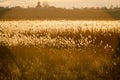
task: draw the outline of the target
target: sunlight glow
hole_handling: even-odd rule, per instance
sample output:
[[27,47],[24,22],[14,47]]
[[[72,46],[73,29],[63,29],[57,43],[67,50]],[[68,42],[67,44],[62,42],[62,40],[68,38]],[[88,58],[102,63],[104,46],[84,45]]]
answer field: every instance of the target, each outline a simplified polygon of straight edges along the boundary
[[47,2],[50,4],[50,5],[58,7],[63,7],[67,8],[76,7],[80,8],[81,7],[101,7],[105,6],[109,7],[111,5],[117,6],[116,5],[120,6],[120,2],[119,4],[120,0],[4,0],[0,0],[0,6],[7,6],[11,7],[16,6],[21,6],[25,7],[30,6],[32,7],[36,5],[38,1],[42,2],[40,3]]

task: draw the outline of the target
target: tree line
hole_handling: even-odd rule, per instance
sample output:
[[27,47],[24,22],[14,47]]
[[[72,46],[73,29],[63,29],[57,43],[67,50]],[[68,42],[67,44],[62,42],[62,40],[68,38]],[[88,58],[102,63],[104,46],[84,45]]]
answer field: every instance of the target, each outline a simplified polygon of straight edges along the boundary
[[105,7],[100,7],[80,8],[73,7],[72,9],[60,8],[54,7],[56,6],[51,6],[47,3],[43,3],[43,5],[39,4],[41,3],[39,1],[36,7],[30,7],[24,8],[19,6],[8,8],[10,7],[0,7],[0,20],[45,20],[43,19],[52,20],[67,19],[67,20],[71,19],[69,20],[120,20],[120,7],[118,5],[116,6],[111,5],[109,8]]

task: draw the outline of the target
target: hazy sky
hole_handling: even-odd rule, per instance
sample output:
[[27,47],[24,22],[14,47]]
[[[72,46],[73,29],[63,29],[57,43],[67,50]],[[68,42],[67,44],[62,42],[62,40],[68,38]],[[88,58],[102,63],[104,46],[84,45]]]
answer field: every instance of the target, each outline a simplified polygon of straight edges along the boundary
[[120,6],[120,0],[0,0],[0,6],[24,6],[25,7],[30,6],[34,7],[32,6],[36,6],[37,2],[40,1],[42,5],[43,2],[48,2],[49,5],[59,7],[67,8],[78,7],[78,8],[83,7],[101,7],[105,6],[109,7],[111,5],[116,5]]

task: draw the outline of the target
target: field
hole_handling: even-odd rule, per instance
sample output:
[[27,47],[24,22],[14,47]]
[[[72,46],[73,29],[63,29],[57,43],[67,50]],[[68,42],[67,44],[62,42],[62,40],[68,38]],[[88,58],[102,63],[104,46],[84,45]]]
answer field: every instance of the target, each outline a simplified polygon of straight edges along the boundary
[[54,21],[56,20],[50,21],[45,20],[43,21],[0,21],[0,80],[119,80],[120,78],[120,56],[119,58],[120,52],[120,21],[90,21],[78,20],[74,21],[70,20],[62,20]]

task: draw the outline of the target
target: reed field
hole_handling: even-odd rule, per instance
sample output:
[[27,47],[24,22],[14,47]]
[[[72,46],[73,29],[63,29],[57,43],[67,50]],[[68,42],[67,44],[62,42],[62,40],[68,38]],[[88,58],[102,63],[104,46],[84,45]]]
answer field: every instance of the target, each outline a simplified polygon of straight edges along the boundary
[[[5,61],[1,61],[0,66],[0,70],[2,70],[3,72],[0,72],[0,79],[3,80],[119,80],[120,78],[120,45],[120,22],[119,20],[113,21],[104,21],[95,20],[97,21],[89,20],[55,20],[31,21],[27,20],[29,21],[0,21],[0,53],[1,51],[0,56],[2,53],[2,49],[4,54],[9,53],[13,56],[9,58],[5,57]],[[5,69],[3,67],[4,62],[8,65]],[[3,70],[7,70],[5,75]],[[6,62],[6,59],[8,59],[8,62]]]

